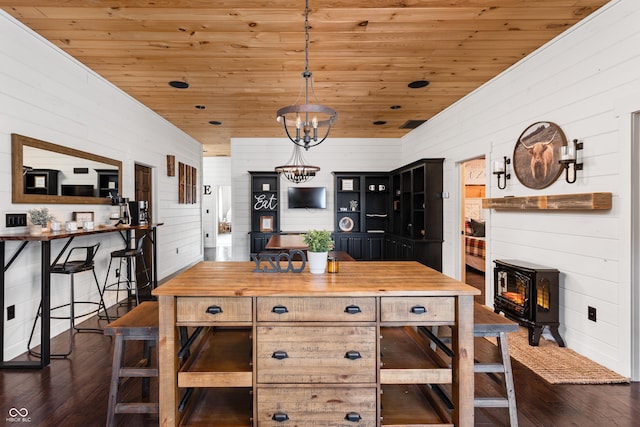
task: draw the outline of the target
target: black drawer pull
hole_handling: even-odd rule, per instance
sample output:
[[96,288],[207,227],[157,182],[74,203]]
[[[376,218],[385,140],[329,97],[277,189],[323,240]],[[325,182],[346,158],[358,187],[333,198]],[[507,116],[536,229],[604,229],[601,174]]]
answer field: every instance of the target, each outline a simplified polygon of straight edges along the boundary
[[218,314],[223,313],[223,311],[221,307],[216,305],[211,305],[213,306],[209,306],[206,310],[206,313],[209,314],[215,315]]
[[348,351],[347,353],[346,351],[345,358],[352,360],[356,360],[362,358],[360,352],[356,351]]
[[272,312],[277,314],[281,314],[288,313],[288,310],[286,306],[279,305],[272,307]]
[[279,359],[277,360],[282,360],[288,358],[288,355],[286,351],[276,351],[272,353],[272,358]]
[[352,422],[359,422],[362,418],[359,413],[355,412],[350,412],[346,414],[345,419],[346,420]]
[[272,420],[276,421],[277,422],[283,422],[289,420],[289,418],[287,414],[285,413],[276,413],[272,416]]
[[362,311],[359,306],[355,305],[350,305],[345,308],[344,312],[350,314],[357,314],[361,312]]
[[425,307],[420,305],[415,305],[417,306],[413,306],[410,310],[411,313],[416,314],[425,314],[427,311]]

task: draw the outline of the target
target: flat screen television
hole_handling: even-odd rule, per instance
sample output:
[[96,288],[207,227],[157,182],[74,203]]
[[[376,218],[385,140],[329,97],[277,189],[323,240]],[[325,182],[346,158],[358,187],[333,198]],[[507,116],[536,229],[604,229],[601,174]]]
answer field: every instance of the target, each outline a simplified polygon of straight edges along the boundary
[[297,208],[303,208],[326,209],[326,187],[288,187],[288,208],[292,209]]

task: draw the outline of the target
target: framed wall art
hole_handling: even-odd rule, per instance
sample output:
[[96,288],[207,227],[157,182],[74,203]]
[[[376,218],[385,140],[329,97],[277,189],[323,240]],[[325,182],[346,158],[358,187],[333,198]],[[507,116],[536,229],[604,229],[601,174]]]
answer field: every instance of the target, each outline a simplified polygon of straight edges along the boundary
[[260,219],[260,232],[273,232],[273,216],[261,216]]
[[562,172],[563,168],[559,162],[561,146],[566,145],[566,138],[560,127],[554,123],[542,121],[534,123],[525,129],[516,142],[513,155],[513,169],[519,181],[528,188],[537,189],[545,188],[555,182]]

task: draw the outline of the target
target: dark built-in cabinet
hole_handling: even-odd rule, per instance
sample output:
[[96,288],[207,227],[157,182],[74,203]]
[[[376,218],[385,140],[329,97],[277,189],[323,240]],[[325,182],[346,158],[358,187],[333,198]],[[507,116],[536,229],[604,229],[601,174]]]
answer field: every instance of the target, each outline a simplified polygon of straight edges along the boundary
[[384,260],[384,233],[389,230],[390,198],[388,173],[334,172],[335,210],[334,239],[336,243],[336,250],[348,252],[355,260]]
[[392,205],[391,230],[385,237],[385,249],[388,259],[414,259],[441,272],[442,266],[443,219],[443,165],[444,159],[422,159],[391,172]]
[[114,198],[118,196],[118,169],[95,169],[97,176],[98,197],[110,197]]
[[347,251],[354,259],[375,260],[415,260],[440,271],[442,267],[443,215],[442,193],[443,189],[443,159],[423,159],[387,173],[375,172],[334,172],[335,204],[335,232],[336,250]]
[[[356,260],[414,260],[440,271],[442,267],[443,217],[443,159],[423,159],[389,172],[334,172],[334,231],[335,251],[345,251]],[[280,221],[278,201],[279,191],[279,176],[274,172],[251,172],[251,211],[250,252],[257,253],[262,252],[271,236],[280,233]]]
[[279,177],[277,173],[273,172],[249,172],[251,189],[250,194],[250,219],[251,223],[250,236],[250,249],[251,253],[258,253],[264,250],[267,243],[272,235],[280,232],[279,197]]
[[24,174],[24,193],[29,194],[58,195],[58,176],[60,172],[59,170],[49,169],[29,169]]

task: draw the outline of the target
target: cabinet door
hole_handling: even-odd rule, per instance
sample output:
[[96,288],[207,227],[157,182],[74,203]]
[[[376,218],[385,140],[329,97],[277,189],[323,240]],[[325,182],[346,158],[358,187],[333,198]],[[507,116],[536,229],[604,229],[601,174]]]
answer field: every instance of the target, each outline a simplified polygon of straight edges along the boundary
[[367,239],[367,247],[366,260],[384,260],[384,247],[385,245],[383,236],[377,236],[373,237],[369,236]]
[[398,258],[398,246],[397,239],[394,237],[388,237],[386,238],[385,239],[385,259],[390,260],[397,260]]
[[251,233],[251,253],[258,253],[264,251],[267,243],[272,235],[273,234],[255,233]]
[[414,259],[414,243],[408,240],[402,240],[401,243],[401,250],[400,259],[405,260],[410,260]]
[[360,234],[339,234],[334,235],[335,247],[335,251],[343,251],[348,253],[352,257],[357,260],[361,260],[365,258],[365,238]]
[[355,259],[360,260],[364,259],[365,255],[365,245],[364,247],[365,239],[361,236],[352,236],[349,240],[349,248],[348,253]]

